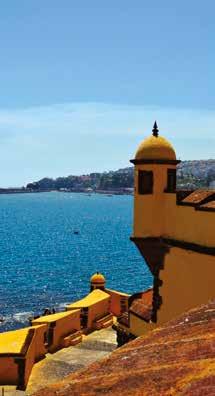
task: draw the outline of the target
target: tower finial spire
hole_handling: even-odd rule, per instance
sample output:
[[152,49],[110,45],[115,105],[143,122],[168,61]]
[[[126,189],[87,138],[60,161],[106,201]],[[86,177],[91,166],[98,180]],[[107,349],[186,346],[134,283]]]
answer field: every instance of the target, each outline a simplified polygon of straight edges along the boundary
[[159,132],[156,120],[154,123],[154,125],[152,131],[152,135],[156,137],[158,137],[158,132]]

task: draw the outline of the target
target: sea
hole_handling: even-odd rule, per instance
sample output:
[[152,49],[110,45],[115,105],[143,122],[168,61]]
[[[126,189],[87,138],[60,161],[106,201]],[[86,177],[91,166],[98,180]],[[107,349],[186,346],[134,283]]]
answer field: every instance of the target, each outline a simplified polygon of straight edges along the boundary
[[51,192],[43,193],[0,195],[0,318],[4,318],[0,325],[0,332],[20,328],[28,325],[28,319],[33,315],[41,314],[45,308],[53,308],[57,311],[64,310],[65,305],[85,296],[89,291],[91,275],[98,271],[105,275],[107,287],[129,293],[133,293],[146,289],[152,285],[152,277],[147,266],[136,247],[129,239],[132,233],[133,201],[133,196],[125,195],[86,194],[76,193]]

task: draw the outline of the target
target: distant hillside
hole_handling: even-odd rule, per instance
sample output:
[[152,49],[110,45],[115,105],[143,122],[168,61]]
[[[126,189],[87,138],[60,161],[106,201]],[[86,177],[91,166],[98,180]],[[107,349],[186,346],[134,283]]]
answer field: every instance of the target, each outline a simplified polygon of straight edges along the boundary
[[[127,167],[129,168],[120,169],[116,171],[112,171],[101,173],[91,173],[87,175],[76,176],[72,175],[65,177],[61,177],[54,179],[47,177],[35,182],[27,184],[27,188],[33,190],[59,190],[64,189],[74,191],[84,191],[88,189],[97,190],[112,190],[133,188],[133,167]],[[212,160],[204,160],[184,161],[179,164],[177,168],[177,188],[204,188],[208,187],[215,182],[215,160],[211,159]]]
[[209,160],[202,160],[184,161],[179,164],[177,168],[177,181],[178,187],[182,188],[186,186],[187,187],[192,188],[205,187],[209,187],[215,180],[215,162],[214,158]]

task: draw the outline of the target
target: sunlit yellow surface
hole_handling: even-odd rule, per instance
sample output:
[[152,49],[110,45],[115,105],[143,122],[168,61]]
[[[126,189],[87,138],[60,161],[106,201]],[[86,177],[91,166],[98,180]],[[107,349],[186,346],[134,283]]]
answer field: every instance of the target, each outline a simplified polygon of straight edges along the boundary
[[105,276],[104,278],[103,274],[99,273],[95,273],[91,278],[91,280],[90,278],[91,283],[105,283]]
[[173,147],[170,142],[169,142],[164,138],[161,136],[156,137],[152,135],[143,140],[140,144],[137,150],[135,157],[135,159],[161,159],[172,160],[176,160],[176,155]]
[[4,333],[0,333],[0,354],[7,353],[21,353],[22,348],[25,344],[27,336],[29,332],[29,328],[24,328],[24,329],[6,332]]
[[70,308],[83,308],[88,307],[94,305],[94,304],[104,300],[105,299],[109,298],[109,295],[103,291],[98,289],[94,290],[90,293],[84,298],[78,301],[67,306],[68,310]]
[[121,315],[126,309],[127,312],[128,308],[128,299],[130,296],[128,294],[114,290],[108,289],[106,289],[107,292],[110,296],[110,312],[117,317]]
[[34,320],[33,319],[33,324],[40,323],[49,323],[55,321],[56,321],[65,317],[73,315],[76,312],[78,312],[78,309],[71,312],[67,312],[67,311],[43,316]]
[[[169,142],[160,136],[150,136],[141,143],[137,151],[136,159],[150,159],[155,161],[140,161],[135,163],[134,216],[133,236],[138,239],[141,252],[151,269],[158,260],[156,265],[160,266],[159,281],[155,278],[156,282],[160,284],[158,292],[154,290],[155,301],[157,292],[162,303],[157,311],[156,324],[146,323],[142,318],[129,313],[129,332],[137,336],[144,334],[146,330],[166,322],[200,304],[204,304],[214,297],[215,293],[214,281],[215,277],[215,260],[214,255],[207,252],[203,253],[203,247],[214,248],[215,244],[215,212],[196,210],[195,206],[184,206],[177,202],[176,192],[168,190],[168,172],[176,169],[176,163],[167,161],[176,159],[175,151]],[[152,189],[151,193],[142,194],[139,188],[139,171],[152,172]],[[148,238],[157,238],[157,242],[163,238],[169,240],[164,248],[158,248],[155,256],[152,246],[147,248],[142,242]],[[180,247],[171,246],[178,243]],[[157,159],[168,160],[158,162]],[[199,245],[199,251],[194,248]]]
[[106,289],[108,292],[113,293],[116,295],[121,296],[130,297],[130,294],[129,294],[119,291],[112,289]]

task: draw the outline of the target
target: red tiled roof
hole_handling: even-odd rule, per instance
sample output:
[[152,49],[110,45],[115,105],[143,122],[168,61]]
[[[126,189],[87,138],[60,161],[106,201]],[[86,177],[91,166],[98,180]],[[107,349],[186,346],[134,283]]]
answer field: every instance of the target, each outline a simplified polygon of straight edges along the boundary
[[117,396],[121,395],[132,396],[158,396],[181,395],[185,396],[210,395],[215,395],[215,300],[207,304],[199,307],[156,329],[116,350],[106,358],[89,366],[88,368],[72,374],[61,383],[37,392],[37,396],[84,396]]
[[215,200],[214,200],[212,201],[211,201],[207,203],[200,206],[200,210],[202,208],[208,208],[215,209]]
[[133,300],[129,309],[129,312],[131,312],[134,314],[135,314],[143,319],[148,322],[151,319],[152,309],[153,289],[149,289],[141,294],[142,295],[138,294],[138,297]]
[[197,190],[187,196],[186,198],[182,200],[182,203],[197,205],[199,205],[202,203],[207,202],[214,199],[215,197],[215,191],[213,190]]

